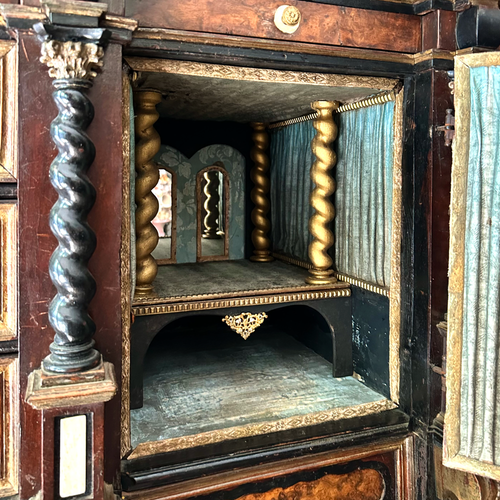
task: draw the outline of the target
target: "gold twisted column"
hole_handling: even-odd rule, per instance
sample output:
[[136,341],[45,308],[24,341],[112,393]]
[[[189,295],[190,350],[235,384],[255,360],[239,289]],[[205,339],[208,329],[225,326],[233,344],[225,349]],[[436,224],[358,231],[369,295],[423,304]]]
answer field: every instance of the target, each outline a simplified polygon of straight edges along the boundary
[[270,203],[267,195],[269,191],[270,184],[267,174],[269,166],[269,159],[266,153],[268,146],[269,140],[264,123],[251,123],[254,130],[252,137],[254,144],[251,153],[251,158],[254,163],[251,173],[251,179],[254,185],[251,194],[251,199],[255,206],[251,214],[251,219],[254,226],[251,237],[254,248],[253,255],[250,260],[258,262],[269,262],[274,260],[270,251],[270,241],[267,235],[270,229],[270,222],[267,217],[270,207]]
[[336,162],[336,155],[330,147],[337,136],[337,128],[333,120],[332,112],[339,107],[339,102],[317,101],[310,106],[318,112],[318,116],[313,123],[317,133],[311,143],[311,147],[316,159],[311,169],[311,179],[315,186],[310,197],[310,203],[315,212],[309,221],[309,230],[314,239],[309,246],[309,255],[313,268],[309,270],[309,275],[306,279],[306,283],[318,285],[329,284],[337,281],[331,268],[333,262],[327,251],[334,244],[334,237],[330,225],[335,215],[334,205],[330,202],[330,196],[335,192],[335,183],[329,173]]
[[204,189],[204,193],[206,197],[204,208],[206,212],[206,215],[204,219],[204,231],[202,237],[208,239],[220,239],[221,237],[218,226],[219,218],[219,203],[220,199],[219,192],[219,172],[211,170],[204,173],[204,178],[206,182]]
[[161,143],[160,136],[153,127],[159,116],[155,106],[161,101],[161,94],[155,91],[135,91],[134,96],[136,145],[135,150],[135,169],[137,174],[135,186],[135,201],[137,206],[135,215],[136,231],[136,294],[147,294],[153,291],[152,283],[157,273],[157,263],[151,254],[158,244],[158,232],[151,222],[157,214],[159,207],[158,201],[152,190],[157,184],[159,180],[159,170],[157,166],[152,160],[159,150]]

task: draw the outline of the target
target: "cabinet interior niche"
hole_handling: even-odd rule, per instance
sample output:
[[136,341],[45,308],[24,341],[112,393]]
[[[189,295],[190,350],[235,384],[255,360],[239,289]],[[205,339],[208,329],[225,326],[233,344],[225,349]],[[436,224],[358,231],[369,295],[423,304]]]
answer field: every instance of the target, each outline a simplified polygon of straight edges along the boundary
[[[306,223],[314,212],[308,202],[312,187],[310,172],[315,159],[310,140],[317,138],[312,118],[302,122],[283,148],[270,124],[313,114],[312,101],[345,104],[393,92],[398,82],[390,79],[284,72],[171,61],[150,62],[130,57],[129,64],[141,73],[133,93],[154,89],[161,93],[155,129],[162,141],[152,160],[159,169],[159,183],[152,191],[160,203],[157,215],[151,221],[160,241],[151,254],[159,266],[150,293],[135,295],[133,305],[135,320],[131,330],[130,419],[132,452],[129,461],[149,455],[191,449],[194,457],[206,445],[217,456],[230,441],[234,450],[257,445],[259,437],[267,434],[269,443],[279,442],[278,434],[285,429],[291,438],[310,428],[312,433],[356,415],[361,418],[395,408],[388,391],[388,344],[380,347],[381,358],[367,377],[356,376],[357,366],[371,361],[353,351],[353,320],[352,285],[336,279],[315,285],[307,281],[313,264],[306,253],[312,239]],[[250,321],[263,322],[245,337],[236,328]],[[388,298],[378,299],[383,320],[387,322]],[[291,167],[285,160],[274,173],[275,160],[282,155],[289,155]],[[324,141],[323,148],[335,150],[334,137]],[[335,113],[330,119],[335,130],[340,124]],[[324,225],[333,235],[335,223],[331,220]],[[277,249],[278,236],[285,246]],[[366,341],[358,331],[358,342]],[[327,247],[325,256],[334,256]],[[298,247],[287,244],[299,240]]]

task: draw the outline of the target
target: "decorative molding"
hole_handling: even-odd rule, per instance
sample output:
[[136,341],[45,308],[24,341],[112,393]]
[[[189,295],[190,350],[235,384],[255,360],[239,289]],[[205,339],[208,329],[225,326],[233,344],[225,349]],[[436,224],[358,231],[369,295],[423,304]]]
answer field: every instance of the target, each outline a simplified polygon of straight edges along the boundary
[[378,94],[374,96],[356,101],[349,103],[343,104],[336,110],[336,114],[359,109],[382,104],[396,100],[395,99],[395,91],[390,91],[392,92]]
[[18,490],[18,477],[19,473],[18,464],[18,437],[19,428],[18,409],[18,362],[17,358],[3,357],[0,360],[0,389],[1,393],[0,404],[0,497],[15,495]]
[[354,278],[344,274],[334,271],[334,275],[336,276],[338,280],[348,283],[355,286],[386,297],[390,297],[390,290],[387,288]]
[[273,252],[272,254],[276,259],[306,269],[312,269],[313,266],[310,263],[297,258],[291,257],[287,255],[279,253],[280,252]]
[[401,320],[401,257],[403,208],[402,203],[402,165],[403,143],[403,117],[404,93],[402,89],[397,95],[394,109],[393,172],[393,186],[391,224],[392,228],[391,247],[391,272],[389,302],[389,383],[391,398],[394,402],[399,403],[400,383],[400,372],[401,356],[400,352]]
[[52,78],[59,79],[77,79],[90,80],[96,77],[97,73],[95,70],[103,65],[104,49],[96,44],[92,43],[72,42],[73,41],[62,42],[55,40],[49,40],[42,43],[42,54],[40,61],[49,67],[49,74]]
[[260,326],[262,325],[264,321],[268,316],[264,312],[255,314],[247,312],[246,313],[242,313],[236,316],[229,316],[227,315],[221,320],[225,323],[234,331],[240,335],[246,341],[250,335]]
[[131,94],[131,88],[128,76],[124,73],[122,77],[122,140],[123,150],[122,155],[123,159],[122,178],[122,224],[121,231],[122,237],[120,249],[121,295],[122,356],[121,385],[121,457],[125,456],[131,449],[130,422],[130,393],[128,389],[130,382],[130,339],[131,317],[132,286],[131,265],[131,191],[130,187],[131,175],[131,132],[131,108],[130,104]]
[[127,57],[126,61],[134,71],[145,72],[157,72],[235,80],[301,84],[325,86],[370,88],[386,90],[392,90],[397,83],[396,80],[385,78],[316,73],[308,72],[286,71],[223,65],[173,60],[153,59],[134,57]]
[[73,0],[42,0],[41,4],[46,13],[49,17],[55,14],[71,16],[94,18],[98,19],[107,11],[108,7],[107,3],[101,3],[89,1]]
[[14,42],[1,40],[0,43],[0,182],[15,182],[17,178],[17,94],[18,86],[17,55],[18,47]]
[[335,190],[335,183],[330,172],[336,163],[337,157],[331,146],[337,135],[338,130],[331,114],[339,107],[339,102],[317,101],[311,104],[312,108],[317,110],[319,116],[312,122],[317,132],[311,143],[311,147],[315,160],[311,168],[310,175],[314,188],[310,196],[310,205],[315,210],[309,221],[309,231],[313,237],[308,249],[308,252],[312,265],[305,283],[316,285],[322,285],[335,282],[336,279],[331,268],[333,261],[328,252],[335,240],[330,226],[335,216],[335,208],[330,199]]
[[106,402],[113,398],[117,391],[118,387],[116,381],[113,364],[104,361],[103,366],[104,371],[103,380],[74,383],[69,383],[58,385],[44,385],[44,372],[40,369],[32,371],[29,375],[25,401],[35,409],[42,410],[75,406],[88,405],[97,403]]
[[378,401],[348,407],[344,407],[271,421],[229,428],[154,442],[141,443],[134,449],[128,458],[130,460],[150,455],[176,451],[223,442],[228,440],[241,439],[253,436],[323,424],[340,420],[354,418],[378,413],[396,408],[396,406],[392,401],[383,399]]
[[17,205],[13,202],[0,202],[0,237],[1,241],[0,252],[0,259],[2,282],[0,293],[1,310],[0,315],[0,341],[12,340],[17,337],[17,227]]
[[140,316],[171,313],[206,310],[219,309],[234,307],[251,306],[294,302],[343,297],[348,297],[352,294],[349,288],[344,288],[326,291],[313,291],[294,293],[279,294],[267,296],[210,300],[199,302],[188,302],[168,304],[150,305],[139,306],[135,301],[131,312],[136,316]]
[[269,169],[269,158],[267,154],[267,150],[269,145],[269,139],[265,124],[261,123],[252,123],[253,133],[252,135],[253,145],[251,152],[251,158],[254,164],[251,170],[250,175],[254,186],[251,192],[251,200],[254,205],[251,215],[251,219],[254,226],[251,234],[251,238],[254,249],[250,260],[257,262],[269,262],[273,260],[270,250],[270,241],[268,234],[270,227],[270,222],[267,216],[270,209],[270,204],[268,196],[270,186],[270,182],[267,173]]

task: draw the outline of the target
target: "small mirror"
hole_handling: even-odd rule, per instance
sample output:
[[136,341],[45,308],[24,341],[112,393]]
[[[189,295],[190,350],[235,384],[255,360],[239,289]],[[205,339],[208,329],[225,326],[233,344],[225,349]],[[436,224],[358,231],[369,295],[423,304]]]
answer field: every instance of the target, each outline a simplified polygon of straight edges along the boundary
[[228,258],[227,219],[227,202],[228,190],[227,173],[221,168],[215,165],[200,172],[197,178],[198,210],[198,222],[197,261],[223,260]]
[[159,210],[152,222],[158,232],[159,240],[157,247],[152,254],[159,265],[168,263],[175,262],[175,199],[174,178],[172,173],[164,169],[160,169],[160,178],[158,184],[152,191],[159,201]]

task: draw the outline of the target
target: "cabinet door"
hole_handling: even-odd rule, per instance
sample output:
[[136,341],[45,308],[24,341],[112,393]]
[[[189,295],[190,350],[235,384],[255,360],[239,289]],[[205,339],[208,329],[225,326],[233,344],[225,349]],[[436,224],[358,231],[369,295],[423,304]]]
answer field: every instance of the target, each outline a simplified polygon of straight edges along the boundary
[[446,409],[444,462],[447,466],[500,480],[500,351],[500,52],[455,57],[455,92],[456,134],[454,142],[450,231],[450,256],[447,353],[447,405]]

